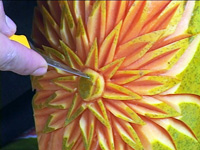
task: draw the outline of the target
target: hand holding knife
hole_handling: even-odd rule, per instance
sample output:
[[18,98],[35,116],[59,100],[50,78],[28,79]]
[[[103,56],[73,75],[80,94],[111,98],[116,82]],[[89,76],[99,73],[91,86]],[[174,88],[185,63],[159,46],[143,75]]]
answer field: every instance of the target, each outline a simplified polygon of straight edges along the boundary
[[89,78],[89,76],[88,76],[82,72],[69,67],[64,64],[54,60],[47,56],[41,53],[36,49],[32,43],[28,41],[26,37],[23,35],[14,35],[10,37],[10,39],[20,43],[21,44],[27,47],[32,49],[41,55],[46,61],[48,65],[53,67],[56,68],[57,68],[72,74],[86,78]]

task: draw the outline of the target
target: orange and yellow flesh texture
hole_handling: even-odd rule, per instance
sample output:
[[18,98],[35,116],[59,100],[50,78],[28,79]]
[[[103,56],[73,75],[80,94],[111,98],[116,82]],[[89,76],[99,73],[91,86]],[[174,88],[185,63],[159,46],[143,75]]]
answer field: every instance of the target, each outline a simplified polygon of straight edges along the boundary
[[[81,70],[88,75],[90,79],[75,76],[54,68],[49,67],[48,71],[44,76],[32,78],[33,88],[37,91],[33,101],[34,113],[36,128],[40,150],[160,150],[200,150],[200,99],[198,92],[182,93],[180,89],[184,78],[184,70],[195,56],[195,52],[198,51],[199,36],[189,34],[186,30],[189,25],[189,21],[183,24],[184,20],[190,20],[195,1],[186,2],[182,1],[38,1],[38,6],[35,10],[34,26],[33,31],[33,39],[37,47],[50,57],[63,63],[75,69]],[[193,48],[195,48],[192,53],[188,52]],[[185,16],[185,12],[191,13]]]

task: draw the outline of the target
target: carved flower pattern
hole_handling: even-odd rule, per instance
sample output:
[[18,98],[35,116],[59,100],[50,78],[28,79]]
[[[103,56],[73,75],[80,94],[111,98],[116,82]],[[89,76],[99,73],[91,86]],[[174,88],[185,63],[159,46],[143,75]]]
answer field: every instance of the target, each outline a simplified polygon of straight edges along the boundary
[[[75,69],[80,70],[87,74],[91,78],[88,79],[70,74],[60,70],[49,67],[48,72],[44,76],[32,78],[32,83],[37,92],[34,98],[33,104],[34,108],[34,114],[40,150],[66,150],[70,149],[75,150],[130,150],[155,149],[179,149],[182,145],[180,139],[185,138],[185,143],[190,143],[194,148],[199,147],[200,135],[200,130],[198,125],[188,119],[188,114],[199,123],[200,119],[192,114],[192,110],[199,114],[200,106],[200,98],[194,95],[181,93],[181,79],[178,75],[182,72],[181,68],[175,69],[176,65],[180,65],[180,61],[187,52],[190,42],[191,35],[182,33],[179,29],[183,15],[187,7],[192,5],[192,2],[187,4],[183,1],[65,1],[38,1],[38,6],[35,11],[33,34],[33,39],[39,50],[52,58],[61,62]],[[175,139],[177,135],[179,139]]]

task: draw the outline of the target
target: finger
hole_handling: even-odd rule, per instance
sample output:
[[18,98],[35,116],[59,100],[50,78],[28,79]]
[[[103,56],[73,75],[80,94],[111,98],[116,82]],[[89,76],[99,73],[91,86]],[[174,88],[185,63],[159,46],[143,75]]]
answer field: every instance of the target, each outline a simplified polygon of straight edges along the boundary
[[0,0],[0,32],[9,37],[9,36],[13,35],[16,31],[16,26],[14,22],[7,16],[5,14],[2,1]]
[[19,74],[24,75],[33,75],[37,76],[42,75],[47,72],[47,64],[45,60],[39,54],[32,50],[27,48],[19,43],[11,40],[7,37],[4,35],[0,33],[0,70],[5,71],[12,71]]

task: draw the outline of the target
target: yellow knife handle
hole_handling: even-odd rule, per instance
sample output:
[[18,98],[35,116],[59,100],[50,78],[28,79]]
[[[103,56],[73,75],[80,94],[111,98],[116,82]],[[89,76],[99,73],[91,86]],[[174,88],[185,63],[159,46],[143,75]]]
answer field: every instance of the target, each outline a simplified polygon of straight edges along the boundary
[[10,38],[10,39],[15,41],[27,47],[28,48],[30,48],[29,42],[28,41],[26,37],[27,36],[21,35],[12,35]]

